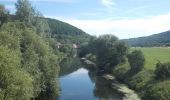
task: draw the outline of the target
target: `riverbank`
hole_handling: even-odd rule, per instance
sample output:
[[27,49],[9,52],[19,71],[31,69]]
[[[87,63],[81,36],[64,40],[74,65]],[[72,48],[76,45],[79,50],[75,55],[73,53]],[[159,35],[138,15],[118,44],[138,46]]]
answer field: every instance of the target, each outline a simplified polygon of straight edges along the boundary
[[[109,74],[104,74],[100,76],[103,77],[105,80],[110,82],[111,84],[111,88],[115,90],[124,96],[123,99],[124,100],[141,100],[137,93],[135,93],[135,91],[130,89],[129,87],[128,89],[128,86],[124,84],[119,83],[113,75]],[[96,64],[93,62],[85,58],[83,58],[81,59],[83,63],[87,65],[87,67],[92,69],[96,68]]]
[[111,81],[111,87],[116,90],[120,93],[123,94],[124,98],[123,96],[123,100],[142,100],[140,98],[134,90],[127,88],[129,87],[124,84],[121,84],[117,81],[115,77],[110,74],[105,74],[101,76],[107,80]]
[[127,84],[130,88],[136,91],[143,100],[170,100],[170,79],[157,79],[155,75],[155,71],[146,69],[144,69],[136,73],[131,72],[130,67],[127,63],[125,64],[121,64],[115,67],[113,70],[112,74],[120,81]]

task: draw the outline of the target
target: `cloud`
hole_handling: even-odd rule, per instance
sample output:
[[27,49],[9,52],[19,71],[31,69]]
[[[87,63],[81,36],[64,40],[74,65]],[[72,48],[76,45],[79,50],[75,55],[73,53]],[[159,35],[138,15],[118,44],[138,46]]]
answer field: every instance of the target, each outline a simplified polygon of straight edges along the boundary
[[112,1],[114,0],[101,0],[102,5],[109,8],[114,6],[116,4]]
[[85,31],[90,34],[95,35],[109,34],[113,34],[119,37],[120,38],[130,38],[142,36],[145,36],[158,33],[161,32],[166,31],[170,29],[170,13],[168,13],[168,14],[156,16],[148,16],[147,18],[133,19],[111,19],[93,20],[87,20],[71,19],[67,19],[60,17],[52,17],[69,23]]
[[115,13],[115,10],[118,8],[115,7],[116,3],[112,0],[101,0],[101,4],[102,4],[104,8],[101,9],[101,11],[106,13],[107,15],[111,15]]

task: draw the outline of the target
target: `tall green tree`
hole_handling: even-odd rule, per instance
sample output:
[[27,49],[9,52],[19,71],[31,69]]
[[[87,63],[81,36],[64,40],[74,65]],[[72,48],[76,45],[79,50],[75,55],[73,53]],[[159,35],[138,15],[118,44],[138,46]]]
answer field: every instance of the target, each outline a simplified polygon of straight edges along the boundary
[[25,22],[29,24],[32,24],[34,22],[35,10],[32,6],[28,0],[18,0],[16,4],[15,3],[16,9],[16,15],[17,19],[23,22]]
[[34,26],[37,34],[43,37],[50,37],[51,35],[49,26],[47,22],[43,17],[41,13],[34,8],[28,0],[18,0],[16,4],[15,3],[16,7],[16,16],[17,20],[22,21],[20,22],[25,22],[25,24],[26,24],[30,27]]
[[89,48],[91,48],[91,52],[96,55],[97,64],[99,68],[99,69],[103,69],[109,72],[110,72],[112,68],[113,68],[117,65],[124,62],[125,60],[125,56],[127,52],[128,48],[125,44],[125,43],[122,42],[118,40],[118,38],[112,35],[103,35],[99,37],[93,40],[92,39],[90,43],[89,41]]
[[135,50],[130,54],[128,54],[128,61],[131,67],[131,70],[135,72],[137,72],[143,69],[144,68],[145,60],[144,56],[141,50]]
[[170,63],[162,63],[158,62],[156,65],[156,71],[155,69],[156,78],[159,79],[169,79],[170,77]]
[[1,25],[8,20],[9,14],[9,13],[5,8],[5,6],[0,4],[0,25]]

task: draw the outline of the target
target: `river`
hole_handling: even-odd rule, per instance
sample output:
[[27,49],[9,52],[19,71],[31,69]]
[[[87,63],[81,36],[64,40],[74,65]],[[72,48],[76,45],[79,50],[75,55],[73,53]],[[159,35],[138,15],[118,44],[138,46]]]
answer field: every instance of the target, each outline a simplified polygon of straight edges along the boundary
[[60,82],[61,90],[61,94],[58,99],[61,100],[122,100],[122,95],[117,92],[114,90],[110,88],[109,83],[102,78],[103,77],[96,76],[92,73],[87,71],[86,69],[82,68],[79,69],[67,75],[63,76],[59,78]]

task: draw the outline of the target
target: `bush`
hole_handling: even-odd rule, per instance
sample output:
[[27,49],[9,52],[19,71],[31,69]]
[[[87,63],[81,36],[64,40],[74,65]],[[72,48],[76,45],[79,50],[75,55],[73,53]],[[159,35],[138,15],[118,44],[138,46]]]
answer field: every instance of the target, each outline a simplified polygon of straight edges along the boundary
[[123,81],[126,77],[126,73],[128,72],[129,68],[129,64],[127,63],[123,64],[121,64],[115,67],[113,71],[114,77],[115,75],[118,79]]
[[136,72],[137,70],[137,72],[143,69],[144,68],[145,60],[144,56],[141,50],[136,50],[134,51],[130,54],[128,54],[127,58],[128,56],[128,61],[131,67],[131,70]]
[[161,79],[165,79],[170,78],[170,63],[162,63],[158,62],[156,65],[156,71],[155,69],[156,78]]
[[147,92],[146,90],[144,100],[170,100],[170,80],[165,80],[167,81],[155,82],[154,82],[147,87]]
[[134,88],[136,90],[140,90],[144,89],[147,84],[152,80],[154,76],[154,72],[149,70],[145,70],[147,69],[143,70],[136,74],[131,78],[130,77],[129,83],[130,87]]

